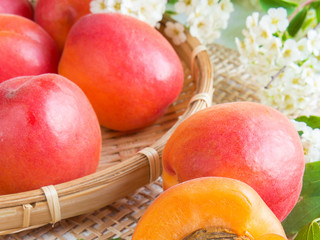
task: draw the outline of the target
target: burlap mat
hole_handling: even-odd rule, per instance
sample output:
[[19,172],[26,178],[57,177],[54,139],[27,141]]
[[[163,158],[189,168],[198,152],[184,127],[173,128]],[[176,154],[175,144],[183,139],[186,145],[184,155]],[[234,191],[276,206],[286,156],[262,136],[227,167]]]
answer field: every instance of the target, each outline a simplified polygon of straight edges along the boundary
[[[73,239],[110,239],[120,237],[123,239],[131,239],[136,223],[153,200],[162,192],[161,179],[152,184],[144,187],[133,194],[117,201],[110,205],[92,213],[64,220],[54,225],[47,225],[38,229],[25,231],[13,235],[0,236],[0,239],[10,240],[17,239],[23,239],[27,240],[38,239]],[[259,101],[255,94],[257,89],[253,83],[253,79],[246,73],[244,67],[240,64],[238,53],[234,50],[229,49],[219,45],[213,44],[208,47],[214,70],[214,84],[215,90],[213,100],[213,104],[235,101]]]

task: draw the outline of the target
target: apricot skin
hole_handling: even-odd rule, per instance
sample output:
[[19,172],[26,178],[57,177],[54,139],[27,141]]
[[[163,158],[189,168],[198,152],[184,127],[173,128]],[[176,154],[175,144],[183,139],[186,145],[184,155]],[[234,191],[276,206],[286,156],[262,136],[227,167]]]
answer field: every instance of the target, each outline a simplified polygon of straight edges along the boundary
[[271,108],[257,103],[239,102],[216,105],[194,114],[180,125],[173,134],[165,146],[163,154],[163,180],[165,190],[173,185],[193,178],[207,176],[215,176],[235,178],[248,184],[255,189],[281,222],[288,215],[298,200],[302,185],[302,179],[304,171],[304,154],[299,136],[292,123],[281,113]]
[[62,52],[68,34],[71,28],[76,21],[81,17],[85,15],[90,13],[89,6],[90,0],[38,0],[35,10],[35,21],[47,31],[52,37],[56,43],[60,52]]
[[37,75],[47,73],[56,73],[59,59],[59,54],[56,45],[50,35],[37,24],[29,19],[17,15],[7,14],[0,14],[0,66],[1,64],[0,73],[0,82],[15,77],[30,75]]
[[33,20],[33,16],[34,12],[33,7],[29,1],[27,0],[1,0],[0,3],[0,13],[13,14],[28,18],[28,19]]
[[108,128],[121,131],[136,130],[147,126],[151,124],[164,114],[170,104],[177,98],[181,91],[184,79],[182,65],[178,56],[170,44],[158,31],[147,24],[132,17],[114,13],[94,14],[84,16],[76,22],[69,33],[59,66],[58,73],[75,82],[86,93],[98,116],[100,124]]
[[20,192],[37,189],[44,186],[57,184],[79,178],[95,172],[99,163],[101,146],[101,135],[99,123],[91,105],[81,89],[65,78],[56,74],[45,74],[36,76],[29,76],[14,78],[0,83],[0,167],[2,171],[0,175],[0,195]]
[[191,180],[178,184],[163,192],[148,208],[139,221],[131,240],[181,240],[197,230],[209,228],[225,229],[231,231],[239,236],[246,236],[252,239],[257,239],[265,234],[276,234],[283,237],[279,239],[286,239],[284,231],[280,222],[255,191],[251,187],[244,183],[234,179],[218,177],[204,177]]

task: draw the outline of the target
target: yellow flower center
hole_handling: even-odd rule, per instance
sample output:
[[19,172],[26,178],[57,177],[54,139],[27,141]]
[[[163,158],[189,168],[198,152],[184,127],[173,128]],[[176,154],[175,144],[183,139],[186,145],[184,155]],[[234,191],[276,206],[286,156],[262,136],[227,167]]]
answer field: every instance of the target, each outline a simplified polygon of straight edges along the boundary
[[268,36],[268,32],[264,30],[263,32],[262,30],[262,34],[261,34],[263,38],[267,39],[269,35]]
[[174,28],[173,31],[174,35],[179,35],[180,33],[178,29]]
[[301,52],[302,51],[304,50],[304,46],[303,45],[299,45],[298,48]]
[[192,1],[193,0],[186,0],[184,1],[186,6],[187,6],[191,5]]
[[120,11],[121,7],[121,3],[120,2],[116,2],[114,5],[114,9],[118,11]]
[[225,4],[223,3],[222,2],[220,7],[223,12],[225,9]]
[[288,49],[284,52],[283,56],[286,58],[290,57],[292,52],[290,51],[292,50]]
[[107,8],[107,7],[104,1],[103,1],[101,2],[100,3],[100,8],[103,10]]
[[275,18],[272,19],[272,24],[276,25],[277,24],[279,23],[279,19]]

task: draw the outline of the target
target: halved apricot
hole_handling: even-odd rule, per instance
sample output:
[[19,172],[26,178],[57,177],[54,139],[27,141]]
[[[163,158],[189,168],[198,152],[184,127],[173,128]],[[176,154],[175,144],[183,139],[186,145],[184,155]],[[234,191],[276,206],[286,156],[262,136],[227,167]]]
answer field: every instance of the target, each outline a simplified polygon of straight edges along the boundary
[[[271,234],[271,239],[277,240],[286,239],[281,223],[256,192],[248,185],[238,180],[220,177],[204,177],[187,181],[176,185],[163,192],[150,206],[140,220],[134,232],[132,240],[184,240],[207,239],[218,239],[222,237],[226,239],[234,239],[250,240],[254,239],[265,240],[269,236],[264,234]],[[276,235],[281,236],[278,239]]]

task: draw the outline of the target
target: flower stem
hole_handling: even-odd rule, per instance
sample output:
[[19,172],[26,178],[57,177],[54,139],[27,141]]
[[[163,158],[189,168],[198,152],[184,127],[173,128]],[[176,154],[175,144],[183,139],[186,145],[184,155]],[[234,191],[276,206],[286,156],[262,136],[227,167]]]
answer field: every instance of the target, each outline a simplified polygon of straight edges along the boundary
[[289,20],[290,23],[291,21],[298,13],[303,7],[310,4],[315,1],[317,0],[309,0],[303,3],[298,7],[295,9],[295,10],[290,16],[288,20]]
[[273,81],[282,73],[285,71],[286,67],[287,66],[285,66],[281,68],[275,75],[271,76],[271,79],[265,87],[265,89],[268,89]]

